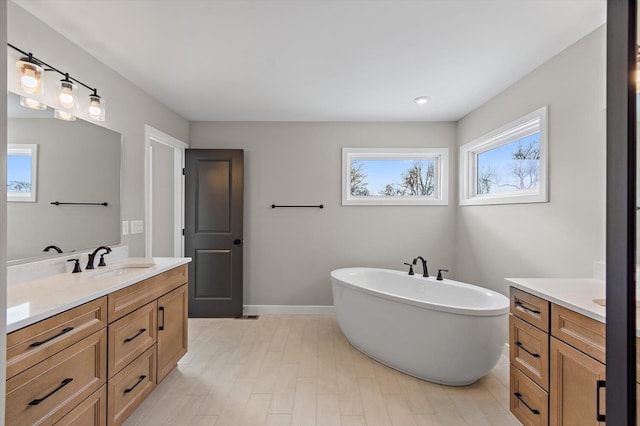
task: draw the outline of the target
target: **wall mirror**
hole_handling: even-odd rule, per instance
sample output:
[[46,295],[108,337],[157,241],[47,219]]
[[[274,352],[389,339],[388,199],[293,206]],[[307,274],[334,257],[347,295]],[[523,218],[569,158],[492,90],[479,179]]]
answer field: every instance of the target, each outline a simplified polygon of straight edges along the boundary
[[[8,92],[8,140],[10,157],[16,156],[14,164],[8,161],[7,188],[13,195],[8,196],[7,211],[7,251],[10,264],[45,256],[59,255],[57,249],[52,247],[45,253],[44,248],[55,246],[65,253],[94,248],[102,244],[115,245],[120,243],[120,198],[121,134],[80,119],[70,122],[53,118],[53,109],[35,110],[20,106],[20,95]],[[25,153],[30,150],[36,153],[35,162],[33,156],[27,161]],[[19,193],[28,189],[29,196]]]

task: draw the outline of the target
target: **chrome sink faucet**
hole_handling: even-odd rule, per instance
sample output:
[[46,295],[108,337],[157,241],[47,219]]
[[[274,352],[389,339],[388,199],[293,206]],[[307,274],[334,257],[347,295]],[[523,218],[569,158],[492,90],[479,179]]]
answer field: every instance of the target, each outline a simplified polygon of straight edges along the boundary
[[420,259],[422,263],[423,271],[423,277],[429,277],[427,266],[427,262],[423,257],[419,256],[418,257],[413,259],[413,265],[417,265],[418,258],[419,259]]
[[102,254],[98,266],[106,266],[106,263],[104,261],[104,255],[109,253],[112,251],[110,247],[106,246],[99,246],[99,247],[95,249],[92,253],[88,255],[88,261],[87,265],[85,269],[94,269],[94,263],[95,257],[100,250],[105,250],[105,253]]

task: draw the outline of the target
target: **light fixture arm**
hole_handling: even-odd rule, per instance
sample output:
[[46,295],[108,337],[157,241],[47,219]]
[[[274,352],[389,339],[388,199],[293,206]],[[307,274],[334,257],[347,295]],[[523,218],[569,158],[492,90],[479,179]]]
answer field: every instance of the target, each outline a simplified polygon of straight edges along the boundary
[[54,71],[58,73],[67,79],[72,81],[83,86],[93,92],[97,97],[97,88],[94,88],[73,77],[69,76],[69,74],[62,71],[54,67],[39,59],[29,52],[26,52],[11,44],[7,42],[7,46],[19,52],[27,57],[29,62],[37,63],[35,64],[46,67],[44,71]]

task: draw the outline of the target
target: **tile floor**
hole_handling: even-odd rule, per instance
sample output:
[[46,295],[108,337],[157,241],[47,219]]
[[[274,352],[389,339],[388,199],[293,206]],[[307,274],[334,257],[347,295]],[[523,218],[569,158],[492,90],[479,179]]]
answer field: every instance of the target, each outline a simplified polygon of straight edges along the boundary
[[389,368],[363,355],[349,344],[333,316],[287,316],[265,315],[256,320],[212,319],[189,319],[189,350],[177,367],[129,418],[125,425],[290,426],[304,425],[321,426],[382,426],[463,425],[482,426],[520,425],[509,412],[508,385],[508,357],[503,356],[494,370],[474,384],[466,387],[441,386],[417,379]]

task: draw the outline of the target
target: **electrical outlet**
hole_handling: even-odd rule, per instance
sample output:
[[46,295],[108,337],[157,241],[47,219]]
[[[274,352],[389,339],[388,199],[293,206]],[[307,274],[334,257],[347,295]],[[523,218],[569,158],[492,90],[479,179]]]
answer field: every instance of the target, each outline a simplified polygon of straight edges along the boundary
[[122,235],[124,236],[129,234],[129,221],[123,221],[122,224]]
[[140,234],[144,232],[144,221],[142,220],[131,220],[131,229],[130,227],[131,234]]

